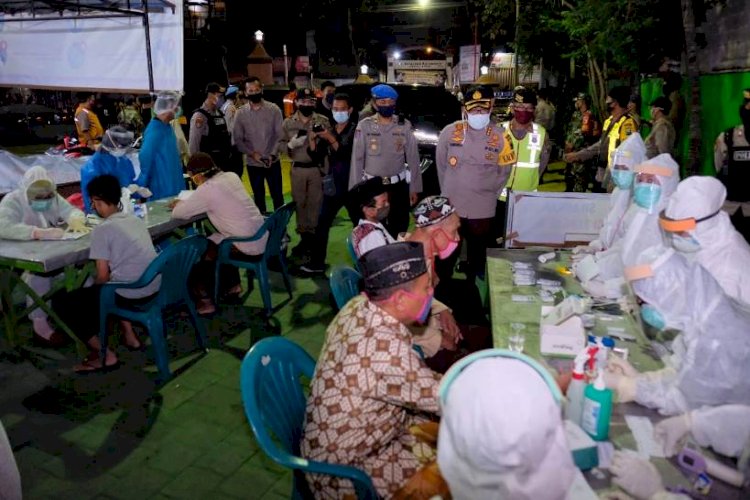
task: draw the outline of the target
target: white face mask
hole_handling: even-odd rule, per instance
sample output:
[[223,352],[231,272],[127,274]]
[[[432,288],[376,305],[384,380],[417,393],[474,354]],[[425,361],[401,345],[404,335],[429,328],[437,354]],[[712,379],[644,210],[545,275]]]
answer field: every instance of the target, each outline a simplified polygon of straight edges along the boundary
[[701,250],[701,246],[699,242],[692,236],[684,237],[673,233],[671,240],[672,246],[678,251],[682,253],[693,253],[697,252]]
[[349,119],[349,112],[347,111],[334,111],[332,114],[334,119],[336,123],[341,124],[347,122]]
[[467,120],[469,125],[472,129],[479,130],[484,129],[489,124],[490,120],[490,114],[489,113],[485,114],[467,114]]

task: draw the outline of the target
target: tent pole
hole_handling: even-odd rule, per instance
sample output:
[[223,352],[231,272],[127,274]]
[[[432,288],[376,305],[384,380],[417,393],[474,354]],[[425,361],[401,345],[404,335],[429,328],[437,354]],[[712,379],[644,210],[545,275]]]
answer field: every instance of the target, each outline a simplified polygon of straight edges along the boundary
[[154,81],[153,72],[152,55],[150,35],[150,26],[149,21],[148,8],[144,6],[143,21],[144,27],[146,46],[147,63],[149,84],[149,91],[152,95],[154,92]]

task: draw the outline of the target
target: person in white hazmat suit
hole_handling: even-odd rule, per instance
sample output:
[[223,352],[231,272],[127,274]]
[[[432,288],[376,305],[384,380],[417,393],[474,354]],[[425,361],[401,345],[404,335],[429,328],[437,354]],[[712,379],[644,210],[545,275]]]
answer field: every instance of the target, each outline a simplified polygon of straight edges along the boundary
[[610,196],[609,211],[596,239],[584,246],[576,247],[572,253],[577,254],[589,254],[603,251],[612,247],[615,242],[625,235],[624,217],[631,203],[632,197],[632,191],[635,175],[635,167],[643,162],[646,158],[646,150],[645,145],[640,135],[632,134],[614,151],[613,158],[612,177],[615,187]]
[[660,225],[672,246],[688,258],[704,267],[719,283],[728,296],[746,305],[750,305],[750,246],[732,224],[729,215],[721,209],[728,193],[722,183],[714,177],[700,176],[692,176],[682,181],[670,199],[665,210],[660,215]]
[[[61,240],[65,232],[60,226],[66,224],[69,231],[90,232],[89,228],[85,225],[85,215],[73,206],[57,193],[55,184],[45,169],[40,166],[34,166],[25,173],[16,190],[6,195],[0,202],[0,239],[15,240]],[[54,330],[47,321],[47,314],[38,307],[29,314],[35,334],[43,343],[57,347],[67,338]],[[21,277],[37,294],[42,295],[50,291],[53,277],[26,272]],[[33,303],[30,297],[26,299],[29,306]]]
[[595,270],[589,272],[585,278],[580,275],[580,266],[576,265],[576,272],[585,291],[595,297],[603,297],[616,298],[622,295],[624,267],[634,264],[642,251],[654,245],[663,244],[664,238],[659,223],[659,213],[665,208],[670,197],[679,183],[679,166],[669,154],[662,154],[636,166],[633,193],[633,200],[625,216],[625,234],[610,248],[595,255]]
[[[544,368],[526,356],[501,349],[488,349],[469,355],[453,365],[442,379],[439,394],[442,417],[438,436],[437,457],[438,466],[455,500],[498,500],[503,499],[526,500],[546,500],[574,498],[569,492],[583,480],[575,466],[568,447],[561,414],[562,395],[553,378]],[[498,383],[487,385],[488,380],[514,382],[510,384]]]
[[681,332],[672,343],[672,356],[665,361],[667,367],[661,370],[641,374],[627,362],[616,357],[610,359],[605,376],[606,385],[616,391],[619,402],[633,401],[654,409],[665,415],[675,415],[705,406],[732,404],[750,404],[750,311],[725,295],[717,281],[700,265],[688,263],[684,256],[667,247],[657,246],[644,251],[637,266],[627,267],[625,273],[637,296],[645,302],[641,308],[641,316],[644,322],[659,330],[673,329]]

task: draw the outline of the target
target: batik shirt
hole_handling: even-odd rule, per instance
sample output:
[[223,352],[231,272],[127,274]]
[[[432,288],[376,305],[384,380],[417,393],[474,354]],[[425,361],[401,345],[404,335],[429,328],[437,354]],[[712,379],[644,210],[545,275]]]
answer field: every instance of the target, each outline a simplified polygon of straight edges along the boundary
[[[352,466],[362,469],[370,476],[381,497],[388,498],[419,468],[419,463],[412,451],[415,441],[408,431],[409,427],[420,419],[418,411],[436,413],[438,409],[438,390],[440,375],[427,368],[412,347],[411,334],[407,327],[362,295],[348,302],[330,324],[311,385],[311,391],[307,404],[304,436],[301,448],[302,455],[308,459]],[[349,482],[327,476],[309,475],[308,481],[316,498],[341,498],[354,492]]]

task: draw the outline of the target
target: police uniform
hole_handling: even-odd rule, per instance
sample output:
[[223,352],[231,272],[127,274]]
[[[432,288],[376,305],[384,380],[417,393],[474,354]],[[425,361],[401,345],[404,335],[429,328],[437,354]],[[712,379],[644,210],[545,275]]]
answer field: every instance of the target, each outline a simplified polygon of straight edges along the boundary
[[[744,123],[726,130],[716,138],[714,150],[714,164],[718,177],[727,189],[727,202],[725,207],[732,214],[731,219],[737,230],[750,242],[750,190],[750,139],[747,135],[750,120],[745,121],[750,111],[744,111],[745,117],[740,112]],[[743,93],[743,109],[750,101],[750,89],[745,89]]]
[[[301,237],[301,243],[298,252],[303,253],[310,251],[313,241],[323,198],[322,182],[323,170],[323,158],[320,152],[325,153],[325,148],[317,148],[313,153],[309,148],[309,138],[313,133],[313,127],[318,126],[330,129],[330,123],[326,117],[314,112],[309,117],[305,117],[299,108],[292,116],[284,120],[282,126],[283,130],[282,149],[286,149],[292,161],[291,181],[292,197],[296,204],[297,231]],[[305,100],[316,99],[310,88],[298,89],[297,100]],[[300,137],[305,137],[305,141],[297,141]]]
[[[409,221],[410,193],[418,193],[422,191],[422,180],[418,147],[410,122],[402,117],[394,115],[387,119],[379,114],[362,119],[358,124],[355,133],[349,183],[350,188],[362,181],[372,177],[381,177],[388,188],[389,200],[391,207],[389,216],[383,224],[394,237],[408,228]],[[373,86],[373,99],[391,98],[395,100],[398,96],[394,89],[386,85]]]
[[[192,113],[189,132],[189,151],[191,155],[200,152],[209,154],[217,166],[223,170],[231,170],[231,140],[225,116],[218,108],[212,111],[203,106]],[[241,172],[234,172],[241,176]]]
[[[449,198],[461,220],[460,232],[467,245],[468,271],[472,276],[484,276],[487,247],[493,242],[493,224],[497,200],[508,178],[514,156],[510,141],[504,136],[505,132],[498,124],[490,122],[487,126],[478,130],[470,127],[467,121],[461,120],[448,125],[441,131],[436,150],[436,162],[441,193]],[[479,87],[467,91],[465,103],[467,111],[480,107],[491,111],[493,94],[490,88]]]

